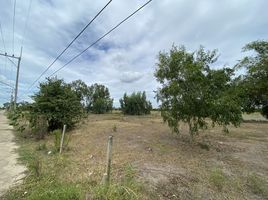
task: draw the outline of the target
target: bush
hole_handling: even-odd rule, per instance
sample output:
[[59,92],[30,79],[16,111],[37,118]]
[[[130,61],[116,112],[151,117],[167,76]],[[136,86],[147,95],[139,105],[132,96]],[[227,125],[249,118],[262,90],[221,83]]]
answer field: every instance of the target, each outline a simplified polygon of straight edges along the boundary
[[70,85],[66,84],[63,80],[60,80],[56,78],[47,78],[47,81],[43,83],[40,83],[40,91],[33,96],[34,103],[33,103],[31,115],[40,115],[44,116],[48,123],[48,129],[52,131],[56,129],[62,128],[65,123],[69,129],[70,128],[73,127],[81,118],[83,114],[83,111],[81,103],[75,91],[72,90]]
[[261,110],[261,114],[268,119],[268,104],[266,105],[264,105]]
[[141,92],[134,93],[136,92],[134,92],[129,96],[125,93],[122,99],[118,100],[120,101],[121,109],[124,114],[135,115],[139,115],[150,114],[150,112],[152,109],[152,107],[151,102],[146,100],[146,96],[145,92],[141,93]]

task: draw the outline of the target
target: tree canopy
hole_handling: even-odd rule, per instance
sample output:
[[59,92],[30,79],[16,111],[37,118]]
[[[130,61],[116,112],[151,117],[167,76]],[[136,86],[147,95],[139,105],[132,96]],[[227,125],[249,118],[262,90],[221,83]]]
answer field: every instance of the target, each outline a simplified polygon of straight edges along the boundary
[[173,131],[179,133],[179,123],[184,122],[188,124],[189,128],[189,132],[192,137],[196,134],[200,128],[206,128],[208,123],[206,118],[210,118],[213,125],[216,123],[224,126],[225,130],[227,125],[232,124],[236,126],[239,124],[242,118],[239,102],[237,102],[234,96],[234,85],[232,84],[231,77],[233,74],[233,70],[229,68],[217,69],[212,69],[212,65],[216,62],[218,57],[216,50],[210,51],[205,51],[203,47],[200,47],[198,51],[192,53],[185,50],[187,49],[183,46],[177,47],[173,45],[169,53],[164,52],[160,52],[158,58],[157,68],[155,72],[155,76],[161,87],[157,91],[157,98],[160,102],[161,114],[164,120],[171,127]]
[[72,90],[70,85],[65,83],[63,80],[55,78],[47,78],[47,82],[40,83],[40,90],[32,97],[34,101],[32,113],[45,117],[47,121],[49,126],[49,130],[61,129],[65,123],[69,127],[71,127],[81,119],[82,113],[82,106],[79,98],[74,90]]
[[246,70],[246,74],[239,77],[239,84],[242,90],[241,95],[242,95],[243,107],[245,111],[250,112],[254,112],[257,108],[261,108],[262,114],[268,118],[268,41],[255,41],[246,45],[243,49],[243,51],[253,51],[255,54],[251,56],[246,56],[237,64],[236,68],[242,68]]
[[151,109],[152,111],[152,106],[150,101],[147,101],[145,91],[143,93],[139,92],[135,93],[134,91],[129,97],[125,92],[124,97],[119,100],[121,107],[121,109],[124,114],[135,115],[139,115],[150,114]]
[[89,87],[89,91],[87,101],[88,99],[88,110],[92,112],[98,114],[102,114],[111,111],[113,106],[113,100],[110,96],[109,89],[103,85],[99,84],[94,84]]

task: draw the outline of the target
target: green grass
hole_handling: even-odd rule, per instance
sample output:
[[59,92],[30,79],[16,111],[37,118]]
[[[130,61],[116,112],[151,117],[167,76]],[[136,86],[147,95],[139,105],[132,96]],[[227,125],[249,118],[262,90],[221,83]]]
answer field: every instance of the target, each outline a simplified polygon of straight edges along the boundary
[[99,185],[92,190],[92,199],[99,200],[135,200],[142,199],[142,195],[141,191],[143,190],[143,186],[135,180],[135,175],[136,173],[132,165],[126,165],[124,168],[124,175],[122,179],[122,180],[117,183],[113,183],[108,187],[105,185]]
[[253,174],[249,175],[247,180],[247,184],[250,189],[254,194],[259,195],[265,198],[266,199],[268,199],[268,182],[266,181],[262,178],[256,174]]
[[221,169],[217,168],[216,168],[212,170],[209,175],[209,181],[211,185],[215,187],[220,191],[222,190],[226,183],[227,179],[225,175],[224,174]]
[[72,162],[68,154],[59,154],[55,152],[48,155],[48,151],[55,149],[54,144],[44,143],[44,141],[39,142],[33,139],[27,139],[19,138],[18,142],[19,146],[18,152],[20,156],[18,161],[27,166],[28,171],[26,173],[26,177],[21,185],[16,186],[10,189],[2,198],[6,200],[81,200],[85,199],[86,194],[89,194],[91,200],[97,200],[113,199],[120,200],[132,200],[141,199],[144,191],[142,184],[136,181],[135,175],[136,173],[134,169],[131,165],[127,165],[124,167],[122,176],[119,181],[117,178],[116,181],[112,175],[112,180],[109,187],[103,185],[97,180],[81,180],[79,181],[65,178],[66,172],[72,170]]

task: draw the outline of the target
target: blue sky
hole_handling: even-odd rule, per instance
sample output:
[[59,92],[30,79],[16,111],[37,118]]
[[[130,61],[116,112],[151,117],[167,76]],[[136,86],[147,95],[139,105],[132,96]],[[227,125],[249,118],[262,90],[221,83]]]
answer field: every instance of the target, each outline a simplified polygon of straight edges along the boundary
[[[153,75],[155,68],[159,51],[169,50],[173,43],[177,45],[185,45],[188,50],[194,51],[201,45],[208,49],[218,49],[220,56],[216,67],[232,66],[245,55],[240,50],[246,43],[261,39],[268,40],[268,0],[224,0],[220,1],[210,0],[197,1],[193,0],[153,0],[150,4],[103,40],[57,74],[58,78],[64,78],[68,83],[79,78],[88,84],[98,83],[106,85],[109,89],[115,106],[119,105],[118,99],[122,97],[124,92],[130,93],[136,91],[145,91],[155,107],[157,104],[153,92],[159,86]],[[18,55],[23,41],[24,46],[21,67],[19,90],[19,100],[30,100],[29,96],[37,90],[38,83],[31,90],[27,90],[31,84],[88,22],[108,1],[100,0],[96,1],[82,0],[32,0],[32,7],[27,28],[24,35],[25,21],[30,0],[17,0],[15,28],[15,55]],[[74,56],[110,29],[145,2],[144,0],[114,0],[61,58],[39,81],[42,81]],[[12,54],[12,34],[13,0],[1,0],[0,17],[5,42],[6,52]],[[9,61],[0,56],[0,80],[10,84],[14,84],[15,78],[15,69]],[[10,97],[10,89],[0,84],[0,104],[7,101]],[[0,40],[0,51],[4,52],[3,40]]]

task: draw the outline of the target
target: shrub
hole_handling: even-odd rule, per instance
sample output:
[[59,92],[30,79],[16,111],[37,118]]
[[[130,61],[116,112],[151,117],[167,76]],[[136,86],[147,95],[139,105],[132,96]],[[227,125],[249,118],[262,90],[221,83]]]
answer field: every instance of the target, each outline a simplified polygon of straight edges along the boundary
[[141,92],[134,93],[136,92],[134,92],[129,96],[125,93],[122,99],[118,100],[120,101],[121,109],[124,114],[135,115],[139,115],[150,114],[150,112],[152,109],[152,107],[151,102],[146,100],[146,96],[145,92],[141,93]]
[[63,124],[66,124],[68,128],[73,127],[81,118],[83,114],[83,111],[81,103],[75,91],[72,90],[70,85],[66,84],[63,80],[60,80],[56,78],[47,78],[47,81],[43,83],[40,83],[40,90],[33,97],[34,102],[32,108],[31,115],[41,115],[45,117],[48,123],[48,129],[53,131],[54,130],[63,127]]

